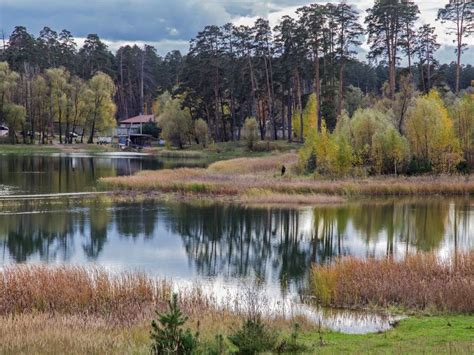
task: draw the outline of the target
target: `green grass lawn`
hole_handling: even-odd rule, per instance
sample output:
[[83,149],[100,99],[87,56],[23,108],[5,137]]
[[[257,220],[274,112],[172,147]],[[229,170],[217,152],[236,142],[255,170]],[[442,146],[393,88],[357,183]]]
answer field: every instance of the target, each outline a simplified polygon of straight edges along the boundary
[[202,159],[211,162],[219,160],[225,160],[242,157],[259,157],[268,155],[277,152],[283,153],[298,150],[302,146],[298,143],[289,143],[285,140],[273,142],[268,143],[264,142],[259,142],[258,146],[253,150],[248,149],[245,141],[225,142],[212,144],[203,149],[201,146],[195,144],[187,146],[183,149],[160,147],[149,148],[144,150],[159,157],[168,158],[183,158]]
[[397,327],[384,333],[361,335],[352,335],[330,332],[322,332],[323,347],[321,344],[318,332],[302,334],[300,341],[310,347],[311,352],[321,354],[352,353],[411,354],[436,354],[440,353],[465,354],[474,354],[474,316],[434,316],[432,317],[413,317],[401,321]]
[[102,146],[94,144],[90,144],[56,145],[55,146],[49,145],[27,144],[18,144],[14,145],[8,144],[0,144],[0,154],[16,154],[20,155],[33,154],[48,154],[65,152],[66,153],[76,152],[87,153],[92,153],[90,154],[106,152],[116,150],[108,146]]
[[46,153],[57,153],[61,151],[61,149],[56,147],[51,146],[33,145],[25,145],[21,144],[15,145],[8,145],[0,144],[0,154],[23,154]]

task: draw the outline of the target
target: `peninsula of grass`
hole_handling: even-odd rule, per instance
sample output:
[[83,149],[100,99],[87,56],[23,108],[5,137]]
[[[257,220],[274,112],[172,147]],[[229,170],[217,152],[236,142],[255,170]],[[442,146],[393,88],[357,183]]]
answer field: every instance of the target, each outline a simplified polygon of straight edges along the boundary
[[[294,153],[275,153],[264,157],[240,158],[215,162],[207,168],[185,168],[173,170],[143,171],[133,176],[104,178],[100,180],[101,188],[130,196],[164,196],[182,199],[209,198],[227,201],[250,203],[276,203],[299,204],[338,203],[352,197],[377,196],[468,196],[474,194],[474,179],[470,176],[419,176],[415,177],[397,176],[387,176],[360,178],[345,178],[333,179],[322,177],[297,175],[294,171],[299,156]],[[282,165],[286,170],[282,177]]]

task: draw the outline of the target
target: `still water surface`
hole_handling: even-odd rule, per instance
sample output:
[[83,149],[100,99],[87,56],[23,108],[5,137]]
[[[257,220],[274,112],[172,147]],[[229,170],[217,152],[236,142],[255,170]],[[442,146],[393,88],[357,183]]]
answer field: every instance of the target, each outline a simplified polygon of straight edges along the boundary
[[141,170],[153,170],[186,166],[204,166],[205,162],[197,160],[181,159],[158,159],[147,156],[129,156],[74,154],[55,154],[51,155],[0,155],[0,195],[71,193],[76,192],[88,192],[93,191],[97,184],[97,180],[102,177],[132,175]]
[[[257,208],[214,204],[158,203],[119,204],[107,203],[83,203],[79,200],[72,200],[59,204],[52,201],[24,201],[17,205],[0,207],[0,265],[23,263],[69,264],[80,265],[100,265],[114,271],[135,270],[170,279],[189,285],[197,281],[224,299],[229,294],[236,295],[246,280],[258,278],[263,282],[265,294],[274,301],[274,307],[281,307],[288,294],[295,298],[305,294],[311,264],[328,262],[339,256],[382,257],[391,256],[398,258],[421,251],[433,251],[446,258],[458,251],[474,250],[474,199],[425,198],[354,202],[336,206],[294,209],[282,208]],[[115,159],[86,157],[74,157],[75,163],[68,157],[36,157],[5,161],[0,157],[0,185],[9,186],[9,194],[24,193],[79,192],[94,188],[97,177],[129,174],[144,169],[158,169],[165,166],[165,162],[140,158]],[[325,314],[300,304],[299,312],[323,321],[323,325],[349,332],[377,331],[389,327],[388,319],[366,314]],[[179,166],[181,162],[168,162],[169,166]]]

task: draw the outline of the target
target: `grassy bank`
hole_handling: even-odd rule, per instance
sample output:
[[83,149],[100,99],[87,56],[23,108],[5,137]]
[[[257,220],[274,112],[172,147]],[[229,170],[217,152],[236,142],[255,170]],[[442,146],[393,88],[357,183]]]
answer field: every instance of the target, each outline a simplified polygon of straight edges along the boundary
[[312,270],[311,277],[311,291],[321,305],[342,308],[396,308],[414,312],[446,314],[451,313],[474,314],[474,257],[474,252],[465,254],[460,254],[449,260],[442,259],[430,254],[419,254],[407,257],[403,260],[385,259],[381,260],[367,259],[345,258],[328,265],[315,265]]
[[[352,178],[333,180],[328,179],[300,176],[293,173],[293,168],[297,163],[298,157],[295,153],[275,154],[275,153],[264,157],[240,158],[215,162],[206,169],[198,168],[186,168],[174,170],[142,171],[134,176],[106,178],[101,180],[101,185],[104,189],[137,194],[177,194],[181,198],[191,199],[205,196],[217,199],[238,202],[283,202],[289,204],[296,203],[341,202],[341,198],[332,200],[327,196],[337,196],[345,198],[360,196],[391,196],[474,195],[474,179],[470,176],[458,176],[380,177],[352,179]],[[285,175],[281,177],[281,171],[283,164],[286,169]]]
[[394,329],[383,333],[360,335],[352,335],[330,332],[324,332],[320,334],[314,332],[302,334],[301,340],[306,344],[312,347],[312,352],[316,354],[336,354],[340,353],[363,354],[472,354],[474,350],[474,316],[438,316],[436,317],[414,317],[402,320]]
[[[127,353],[148,354],[150,347],[150,323],[156,309],[163,311],[171,293],[170,282],[157,280],[135,273],[110,274],[100,269],[71,267],[21,266],[1,269],[0,277],[0,353],[11,354],[23,353],[120,354]],[[325,353],[329,354],[342,352],[355,353],[406,353],[473,352],[474,316],[450,315],[433,317],[415,317],[402,320],[396,328],[382,334],[350,335],[327,331],[300,319],[284,320],[277,318],[264,320],[280,341],[291,338],[292,323],[298,322],[301,326],[298,336],[298,343],[304,345],[307,353]],[[197,285],[180,292],[180,307],[190,317],[186,325],[198,332],[203,349],[213,342],[218,333],[225,338],[241,325],[246,312],[245,307],[239,307],[232,303],[233,313],[218,305],[212,295],[206,297]],[[226,342],[227,353],[237,350]],[[249,300],[254,298],[254,293],[248,292]]]
[[[34,353],[103,354],[150,354],[149,322],[128,326],[112,326],[100,319],[89,317],[66,316],[50,314],[25,314],[12,317],[0,317],[0,335],[2,339],[0,350],[2,354]],[[348,353],[353,354],[403,354],[470,354],[474,352],[473,328],[474,316],[453,316],[451,317],[416,317],[402,320],[396,328],[381,334],[353,335],[331,332],[303,331],[298,340],[308,348],[304,353],[323,354]],[[213,320],[219,324],[223,321],[217,317]]]
[[[155,318],[155,310],[162,312],[166,310],[168,301],[173,291],[170,282],[149,277],[139,273],[124,273],[112,274],[99,268],[30,266],[5,267],[0,270],[0,347],[0,353],[118,353],[150,353],[150,321]],[[193,331],[199,332],[201,341],[205,344],[213,341],[216,334],[227,334],[242,324],[249,308],[246,302],[255,302],[255,292],[243,293],[244,298],[228,299],[227,304],[218,303],[213,295],[206,295],[198,284],[178,289],[180,309],[189,317],[187,324]],[[306,330],[311,329],[304,319],[287,320],[277,317],[267,321],[284,336],[290,332],[292,323],[297,321]],[[266,306],[262,302],[258,308]]]
[[291,152],[299,149],[301,145],[297,143],[289,143],[286,141],[266,142],[268,141],[259,142],[254,150],[249,150],[245,141],[238,141],[234,142],[226,142],[211,144],[207,148],[197,145],[192,145],[188,146],[184,149],[170,148],[161,147],[147,148],[144,151],[160,158],[187,159],[205,159],[211,162],[221,160],[225,160],[242,157],[261,157],[270,155],[270,154]]
[[65,153],[100,153],[104,152],[117,151],[109,146],[102,146],[94,144],[73,144],[69,145],[65,144],[44,145],[32,144],[24,144],[8,145],[0,144],[0,155],[5,154],[14,154],[23,155],[42,154]]

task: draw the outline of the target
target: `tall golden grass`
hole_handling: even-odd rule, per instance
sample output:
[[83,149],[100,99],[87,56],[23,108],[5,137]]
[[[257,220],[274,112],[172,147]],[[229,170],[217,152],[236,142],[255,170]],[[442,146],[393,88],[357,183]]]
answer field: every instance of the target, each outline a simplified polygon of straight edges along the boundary
[[[155,310],[165,311],[172,292],[171,282],[155,279],[139,273],[111,273],[98,267],[48,266],[34,266],[20,265],[0,269],[0,354],[35,353],[101,354],[108,353],[149,353],[150,345],[149,333],[151,320],[155,317]],[[240,325],[245,314],[244,300],[229,299],[227,304],[219,305],[213,295],[205,294],[198,284],[179,290],[180,309],[190,318],[186,325],[195,331],[199,331],[201,340],[213,340],[216,334],[227,334]],[[289,333],[294,320],[277,317],[271,320],[272,325]],[[308,322],[298,317],[298,321],[305,329],[309,329]]]
[[6,315],[37,312],[44,312],[56,314],[94,315],[112,319],[116,321],[132,321],[150,313],[155,307],[164,307],[171,293],[171,286],[165,281],[155,280],[138,273],[129,273],[111,274],[100,268],[66,267],[31,266],[23,265],[3,268],[0,272],[0,316]]
[[314,265],[311,274],[311,289],[318,302],[325,306],[329,306],[345,308],[372,307],[399,307],[411,310],[446,313],[474,313],[474,252],[457,255],[453,260],[441,259],[432,254],[417,254],[400,261],[389,258],[381,260],[371,259],[344,258],[327,265]]
[[[139,193],[155,192],[160,193],[177,193],[183,196],[206,195],[217,197],[230,198],[238,202],[249,198],[244,196],[250,194],[255,197],[255,191],[262,191],[260,198],[264,199],[272,194],[286,194],[290,203],[297,203],[302,200],[301,195],[308,195],[369,196],[417,196],[440,195],[474,195],[474,181],[471,177],[451,176],[387,177],[331,180],[297,176],[291,175],[292,168],[297,162],[297,155],[292,153],[255,158],[241,158],[217,162],[210,165],[207,169],[197,168],[185,168],[173,170],[147,171],[141,172],[133,176],[104,178],[100,180],[102,188],[117,191],[131,191]],[[287,173],[281,177],[281,165],[286,165]],[[266,202],[272,202],[270,198]]]

